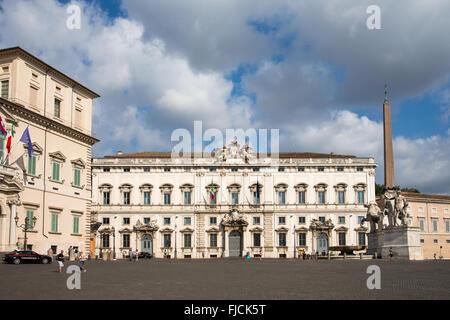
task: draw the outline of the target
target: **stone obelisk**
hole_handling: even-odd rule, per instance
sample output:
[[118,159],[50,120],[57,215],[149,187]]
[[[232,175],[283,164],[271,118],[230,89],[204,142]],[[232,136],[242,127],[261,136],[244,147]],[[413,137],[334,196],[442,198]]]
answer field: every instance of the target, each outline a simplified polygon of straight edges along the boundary
[[395,186],[394,171],[393,147],[392,136],[391,117],[390,106],[387,95],[387,86],[385,86],[385,97],[383,107],[384,143],[384,183],[386,187],[390,189]]

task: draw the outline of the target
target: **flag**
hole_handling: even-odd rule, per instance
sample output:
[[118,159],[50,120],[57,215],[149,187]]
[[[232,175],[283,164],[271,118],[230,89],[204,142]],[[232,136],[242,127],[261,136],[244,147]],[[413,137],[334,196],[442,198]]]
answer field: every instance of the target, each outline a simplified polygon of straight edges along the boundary
[[258,200],[260,197],[260,186],[258,181],[257,180],[256,189],[256,193]]
[[8,138],[6,147],[9,155],[10,151],[11,153],[11,148],[12,138],[14,135],[14,127],[15,121],[13,118],[13,122],[9,137]]
[[31,140],[28,128],[28,126],[23,133],[21,139],[18,141],[25,143],[27,143],[28,147],[28,154],[30,158],[31,156],[31,155],[34,151]]
[[211,190],[210,194],[211,200],[214,200],[215,196],[214,191],[214,186],[212,182],[211,183]]
[[0,115],[0,134],[2,134],[6,137],[7,136],[7,132],[3,124],[3,121]]

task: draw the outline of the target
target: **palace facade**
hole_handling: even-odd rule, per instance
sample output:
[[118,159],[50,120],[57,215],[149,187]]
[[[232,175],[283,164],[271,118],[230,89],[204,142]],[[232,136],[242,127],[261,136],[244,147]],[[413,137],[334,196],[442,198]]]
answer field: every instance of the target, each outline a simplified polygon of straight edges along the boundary
[[[98,140],[91,135],[92,100],[100,96],[19,47],[0,50],[0,81],[1,85],[0,114],[9,136],[12,130],[14,134],[11,145],[11,154],[7,153],[7,137],[0,134],[0,200],[0,251],[7,251],[25,248],[25,218],[28,218],[26,249],[45,254],[50,248],[55,252],[62,250],[66,251],[69,246],[77,247],[81,250],[89,249],[91,190],[91,148]],[[33,152],[29,155],[28,144],[19,141],[27,127],[31,139]]]
[[[360,222],[366,214],[365,204],[375,201],[375,164],[373,158],[364,158],[346,155],[307,153],[278,153],[279,162],[275,167],[255,153],[250,157],[235,157],[238,153],[243,154],[243,147],[234,157],[220,159],[220,155],[205,156],[188,161],[172,158],[170,152],[146,152],[130,154],[118,154],[92,160],[92,186],[93,190],[91,247],[101,250],[114,251],[118,257],[129,250],[152,253],[155,257],[188,258],[208,258],[242,256],[248,253],[253,257],[262,253],[264,258],[294,257],[299,249],[309,253],[327,253],[330,246],[349,245],[366,245],[367,226],[360,227]],[[233,142],[227,149],[239,148],[238,142]]]

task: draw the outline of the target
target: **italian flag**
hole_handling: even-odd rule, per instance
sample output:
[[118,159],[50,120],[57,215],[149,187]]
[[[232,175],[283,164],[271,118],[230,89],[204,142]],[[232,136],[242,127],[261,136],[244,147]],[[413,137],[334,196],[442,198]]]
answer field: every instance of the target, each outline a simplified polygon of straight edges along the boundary
[[211,200],[214,200],[215,197],[214,192],[214,186],[212,182],[211,183],[211,190],[210,194]]
[[9,137],[8,138],[6,147],[8,151],[8,155],[11,151],[12,138],[14,135],[14,130],[15,120],[13,120],[13,122]]

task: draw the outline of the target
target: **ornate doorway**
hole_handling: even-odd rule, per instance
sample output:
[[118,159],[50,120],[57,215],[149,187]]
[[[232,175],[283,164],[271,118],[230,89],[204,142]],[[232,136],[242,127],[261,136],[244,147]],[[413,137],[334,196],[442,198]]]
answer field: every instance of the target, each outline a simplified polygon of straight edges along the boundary
[[146,234],[146,235],[143,236],[141,242],[141,251],[144,252],[148,253],[153,254],[153,240],[151,235]]
[[321,255],[324,251],[326,255],[328,252],[328,238],[327,234],[323,233],[319,233],[317,237],[317,250]]
[[229,256],[232,257],[238,257],[242,256],[242,233],[239,231],[235,230],[230,233],[229,238]]

